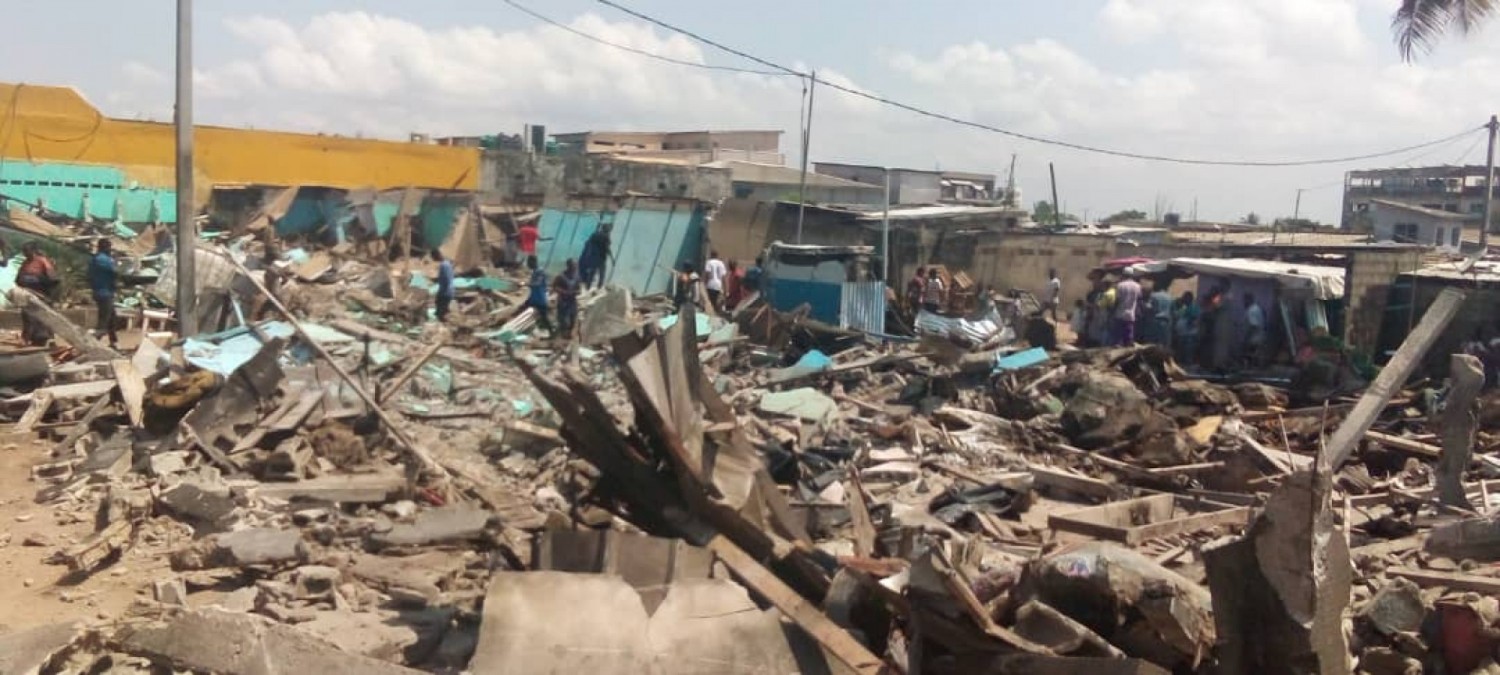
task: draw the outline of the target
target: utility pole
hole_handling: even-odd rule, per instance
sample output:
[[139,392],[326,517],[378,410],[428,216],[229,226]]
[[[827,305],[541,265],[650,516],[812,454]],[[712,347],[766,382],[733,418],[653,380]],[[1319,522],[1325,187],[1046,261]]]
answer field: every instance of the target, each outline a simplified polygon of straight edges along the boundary
[[891,256],[890,249],[889,209],[890,201],[890,170],[888,166],[884,170],[884,200],[882,218],[882,256],[883,260],[882,281],[889,285],[890,281],[889,273]]
[[176,87],[175,119],[176,137],[176,254],[177,258],[176,281],[177,285],[176,302],[180,337],[188,337],[196,334],[196,256],[197,238],[195,216],[193,182],[192,61],[191,29],[192,25],[192,0],[177,0]]
[[1293,220],[1295,221],[1300,219],[1300,202],[1305,188],[1298,188],[1296,191],[1296,197],[1294,207],[1294,213]]
[[1488,236],[1490,231],[1494,196],[1495,154],[1497,135],[1500,130],[1500,122],[1495,115],[1492,115],[1487,125],[1488,133],[1487,170],[1485,185],[1484,216],[1480,234],[1481,256],[1488,251]]
[[812,70],[810,75],[809,82],[806,123],[803,132],[802,142],[801,173],[799,189],[799,198],[796,240],[798,244],[802,244],[803,227],[806,198],[805,193],[809,160],[810,140],[812,126],[813,110],[816,82],[816,71]]
[[1054,226],[1060,230],[1062,226],[1061,213],[1061,207],[1058,201],[1057,187],[1054,164],[1049,161],[1049,172],[1051,184],[1052,201],[1052,205],[1054,213]]
[[1007,181],[1006,194],[1002,204],[1014,207],[1020,206],[1015,197],[1015,188],[1016,184],[1015,173],[1015,168],[1017,159],[1017,155],[1013,153],[1011,159]]

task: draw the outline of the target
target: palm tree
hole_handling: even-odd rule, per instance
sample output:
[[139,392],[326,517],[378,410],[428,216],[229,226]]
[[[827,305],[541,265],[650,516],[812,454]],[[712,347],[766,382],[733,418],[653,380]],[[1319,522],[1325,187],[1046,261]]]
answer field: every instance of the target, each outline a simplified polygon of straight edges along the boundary
[[1500,0],[1403,0],[1393,19],[1392,25],[1398,47],[1404,60],[1411,61],[1417,51],[1430,51],[1433,43],[1446,32],[1455,30],[1461,34],[1466,34],[1480,25],[1500,8]]

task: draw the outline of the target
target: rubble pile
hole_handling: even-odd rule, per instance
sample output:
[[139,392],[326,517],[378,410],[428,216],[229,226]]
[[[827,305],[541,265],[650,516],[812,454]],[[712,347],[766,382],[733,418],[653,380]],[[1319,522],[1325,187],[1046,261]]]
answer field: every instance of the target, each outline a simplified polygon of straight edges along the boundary
[[0,634],[0,672],[94,673],[474,672],[1337,673],[1467,672],[1496,667],[1500,536],[1492,511],[1496,403],[1458,356],[1449,382],[1402,389],[1458,301],[1441,299],[1362,396],[1289,409],[1294,393],[1259,383],[1220,384],[1190,378],[1158,346],[1063,351],[930,336],[919,344],[889,344],[751,301],[727,317],[612,288],[583,294],[579,340],[543,339],[517,279],[495,270],[467,279],[447,324],[429,322],[425,271],[339,252],[252,270],[255,244],[214,251],[228,268],[227,307],[257,308],[231,329],[114,352],[33,298],[25,301],[73,349],[0,405],[12,434],[41,435],[52,451],[33,471],[35,499],[57,523],[92,523],[92,535],[75,541],[33,541],[79,581],[120,566],[159,565],[160,572],[123,614]]

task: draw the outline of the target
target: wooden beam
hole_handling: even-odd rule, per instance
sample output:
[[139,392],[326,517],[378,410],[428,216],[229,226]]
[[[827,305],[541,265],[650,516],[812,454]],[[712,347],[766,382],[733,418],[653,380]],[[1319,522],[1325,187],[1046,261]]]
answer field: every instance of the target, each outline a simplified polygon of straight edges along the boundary
[[51,407],[54,400],[52,394],[42,391],[34,395],[30,405],[11,431],[19,433],[31,433],[37,425]]
[[707,545],[743,583],[768,601],[821,645],[834,657],[855,673],[874,675],[886,672],[885,664],[844,629],[836,624],[817,608],[723,535],[716,535]]
[[863,488],[856,468],[849,471],[849,481],[845,486],[853,533],[855,555],[864,558],[873,557],[877,534],[871,518]]
[[1423,588],[1438,587],[1445,587],[1451,590],[1475,592],[1492,595],[1500,594],[1500,578],[1467,574],[1430,571],[1411,568],[1387,568],[1386,573],[1391,576],[1408,579]]
[[61,442],[54,447],[51,453],[51,457],[61,457],[72,450],[73,446],[87,433],[92,423],[103,411],[111,397],[107,393],[97,398],[85,414],[74,426]]
[[1403,342],[1393,357],[1380,372],[1327,443],[1326,449],[1330,470],[1337,470],[1352,454],[1358,442],[1370,428],[1392,397],[1411,375],[1429,350],[1445,330],[1463,304],[1466,294],[1451,287],[1441,292]]
[[1435,460],[1441,456],[1441,448],[1436,446],[1400,436],[1374,431],[1366,431],[1363,437],[1389,448],[1417,455],[1423,458]]
[[132,425],[138,427],[143,425],[143,406],[146,386],[143,378],[129,359],[117,359],[110,362],[116,382],[119,387],[126,411]]
[[11,303],[41,323],[63,340],[78,350],[82,361],[110,361],[123,356],[100,342],[54,309],[33,292],[20,288],[14,288],[9,295]]
[[379,401],[383,403],[389,400],[409,381],[418,373],[425,363],[433,357],[439,351],[445,347],[445,342],[439,341],[420,355],[390,386],[382,392]]

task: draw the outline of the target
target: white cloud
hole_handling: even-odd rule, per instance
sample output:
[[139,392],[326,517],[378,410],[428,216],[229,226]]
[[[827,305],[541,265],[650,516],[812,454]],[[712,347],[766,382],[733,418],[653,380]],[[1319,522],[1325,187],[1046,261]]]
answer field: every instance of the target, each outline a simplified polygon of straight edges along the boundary
[[[856,82],[824,64],[813,64],[827,80],[995,126],[1082,143],[1156,154],[1218,158],[1294,158],[1355,154],[1428,140],[1483,121],[1487,103],[1500,99],[1500,84],[1473,75],[1491,71],[1497,60],[1485,51],[1500,42],[1489,34],[1443,46],[1453,62],[1400,66],[1384,29],[1390,6],[1368,0],[1101,0],[1094,36],[1038,37],[1013,44],[966,42],[928,52],[882,51],[867,82]],[[525,123],[545,123],[554,131],[612,127],[637,129],[759,127],[785,129],[783,151],[794,160],[802,85],[797,78],[703,71],[662,63],[585,40],[552,25],[507,31],[465,26],[433,26],[359,11],[325,13],[298,25],[267,17],[234,18],[225,28],[252,56],[198,65],[199,119],[210,122],[401,138],[413,130],[438,134],[516,132]],[[1106,210],[1147,206],[1160,191],[1184,210],[1199,196],[1209,218],[1289,210],[1295,188],[1336,182],[1346,167],[1286,170],[1186,168],[1116,159],[1044,147],[895,110],[855,96],[818,90],[813,158],[1002,171],[1014,151],[1022,155],[1020,178],[1032,197],[1044,194],[1047,161],[1057,162],[1065,202]],[[700,45],[637,22],[612,21],[591,13],[572,18],[569,26],[610,41],[689,62],[707,60]],[[163,74],[137,63],[124,64],[122,82],[134,90],[171,89]],[[1303,211],[1333,220],[1337,209],[1336,189],[1304,197]],[[1455,161],[1469,145],[1466,141],[1434,151],[1422,161]]]

